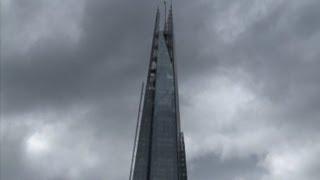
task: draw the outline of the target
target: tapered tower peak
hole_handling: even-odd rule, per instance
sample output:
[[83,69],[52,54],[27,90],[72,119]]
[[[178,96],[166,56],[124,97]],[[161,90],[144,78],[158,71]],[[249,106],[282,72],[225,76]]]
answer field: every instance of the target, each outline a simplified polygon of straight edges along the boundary
[[167,18],[165,13],[164,30],[159,30],[160,12],[158,7],[157,11],[155,21],[151,52],[147,80],[143,97],[142,114],[140,119],[138,117],[136,137],[133,159],[132,173],[129,180],[187,180],[187,174],[184,141],[183,133],[181,132],[180,123],[178,89],[174,51],[173,20],[172,5],[171,3]]

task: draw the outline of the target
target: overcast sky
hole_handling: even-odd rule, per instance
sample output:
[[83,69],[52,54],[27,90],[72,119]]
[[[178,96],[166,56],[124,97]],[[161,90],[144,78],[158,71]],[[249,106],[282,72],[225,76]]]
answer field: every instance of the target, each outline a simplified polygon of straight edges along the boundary
[[[128,180],[141,83],[146,77],[156,7],[159,2],[152,0],[1,0],[1,165],[0,180]],[[174,0],[174,16],[182,128],[186,137],[188,175],[190,180],[320,180],[320,0]]]

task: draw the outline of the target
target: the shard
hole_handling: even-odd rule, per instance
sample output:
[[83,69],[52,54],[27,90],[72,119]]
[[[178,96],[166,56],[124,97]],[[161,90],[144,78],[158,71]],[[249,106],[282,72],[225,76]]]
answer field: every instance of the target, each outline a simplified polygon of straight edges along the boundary
[[168,17],[164,16],[164,27],[160,30],[160,13],[158,8],[156,15],[152,44],[147,80],[143,97],[141,114],[141,118],[138,118],[137,128],[135,142],[134,153],[131,167],[130,180],[187,180],[187,173],[185,153],[184,142],[184,137],[180,127],[178,88],[176,70],[173,21],[172,4],[168,13]]

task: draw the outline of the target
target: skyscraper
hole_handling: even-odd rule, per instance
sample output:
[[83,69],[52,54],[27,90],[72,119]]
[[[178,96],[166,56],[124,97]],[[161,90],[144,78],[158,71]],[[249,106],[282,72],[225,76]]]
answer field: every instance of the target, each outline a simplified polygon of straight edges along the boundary
[[178,93],[178,86],[176,72],[176,68],[174,43],[173,16],[171,4],[169,11],[168,17],[164,17],[165,21],[163,29],[159,29],[160,17],[159,9],[157,9],[153,35],[152,45],[147,80],[143,97],[142,115],[138,120],[135,142],[134,152],[130,176],[131,180],[187,180],[186,158],[185,157],[184,138],[180,128],[179,104]]

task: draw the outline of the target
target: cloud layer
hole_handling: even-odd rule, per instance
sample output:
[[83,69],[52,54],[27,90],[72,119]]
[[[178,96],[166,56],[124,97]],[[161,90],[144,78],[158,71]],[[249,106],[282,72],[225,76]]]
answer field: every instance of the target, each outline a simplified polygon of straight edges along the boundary
[[[1,179],[7,180],[28,179],[62,180],[67,179],[103,179],[122,180],[128,178],[134,130],[137,113],[141,81],[145,79],[150,48],[155,8],[161,2],[142,0],[137,1],[119,0],[60,0],[56,1],[38,0],[2,0],[1,5],[1,144]],[[173,1],[180,95],[181,119],[186,138],[189,178],[203,180],[215,179],[228,180],[315,180],[320,178],[318,155],[320,151],[320,85],[319,81],[320,55],[319,47],[320,37],[320,3],[316,0],[251,0],[235,1],[199,0]]]

